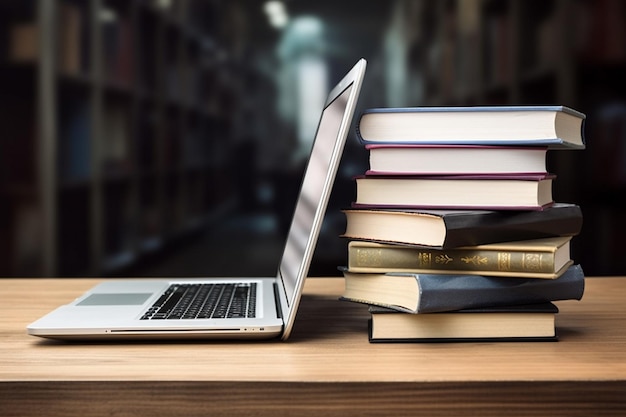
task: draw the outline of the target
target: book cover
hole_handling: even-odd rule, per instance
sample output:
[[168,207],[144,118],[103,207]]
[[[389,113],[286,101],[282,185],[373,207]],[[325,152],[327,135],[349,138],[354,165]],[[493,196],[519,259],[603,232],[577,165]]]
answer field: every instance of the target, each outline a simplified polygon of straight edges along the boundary
[[550,301],[567,300],[580,300],[584,292],[584,274],[580,265],[571,265],[560,277],[553,279],[515,278],[461,274],[457,275],[394,273],[354,273],[344,270],[345,286],[342,300],[381,306],[408,313],[420,314],[460,310],[464,309],[541,303]]
[[397,108],[374,108],[365,110],[358,119],[356,129],[357,138],[364,144],[383,143],[499,145],[545,145],[552,149],[585,149],[584,126],[585,114],[564,106],[469,106],[467,107],[419,107]]
[[412,246],[383,244],[365,241],[351,241],[348,245],[348,271],[356,273],[378,273],[397,272],[420,273],[463,274],[509,277],[555,279],[571,264],[570,247],[571,236],[548,238],[460,247],[453,249],[443,250],[420,248]]
[[368,175],[456,175],[479,174],[547,174],[546,159],[548,147],[520,146],[426,145],[365,145],[369,155],[369,166]]
[[472,175],[450,176],[389,176],[369,175],[356,177],[356,199],[353,204],[357,207],[366,206],[422,208],[494,209],[501,210],[507,209],[520,210],[541,210],[553,204],[552,185],[555,175],[540,174],[538,175]]
[[374,306],[370,307],[371,317],[368,330],[370,342],[423,342],[480,342],[491,341],[495,342],[520,341],[557,341],[555,317],[558,312],[557,306],[550,302],[536,304],[463,310],[452,312],[425,314],[409,314]]
[[534,239],[558,236],[574,236],[580,233],[583,219],[580,206],[569,203],[557,203],[541,211],[471,210],[450,210],[355,208],[347,209],[343,211],[346,216],[346,228],[342,236],[350,239],[367,240],[388,243],[404,244],[443,249],[491,243]]

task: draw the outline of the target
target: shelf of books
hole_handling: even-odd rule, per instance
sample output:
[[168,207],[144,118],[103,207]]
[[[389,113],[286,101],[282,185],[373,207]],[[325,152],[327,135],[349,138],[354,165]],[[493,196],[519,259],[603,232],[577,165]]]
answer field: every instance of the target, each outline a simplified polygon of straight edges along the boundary
[[583,1],[569,0],[552,0],[541,2],[529,2],[518,0],[464,0],[440,2],[424,2],[406,5],[405,25],[409,30],[407,45],[409,82],[423,86],[410,99],[409,105],[429,106],[474,105],[563,105],[575,108],[587,115],[586,135],[588,144],[586,152],[561,152],[548,154],[548,169],[566,180],[555,182],[554,194],[559,200],[582,204],[589,223],[572,249],[594,274],[619,274],[625,270],[626,263],[620,255],[626,248],[622,240],[626,218],[621,207],[609,196],[623,193],[626,183],[622,167],[626,166],[623,148],[626,95],[620,76],[626,68],[626,30],[623,22],[626,17],[626,5],[618,0]]
[[218,149],[227,155],[229,129],[226,114],[214,111],[222,107],[223,93],[216,85],[220,65],[215,57],[220,44],[217,21],[217,2],[190,0],[153,1],[79,0],[0,2],[0,74],[3,141],[0,147],[1,166],[0,190],[3,200],[0,246],[8,254],[0,264],[1,276],[80,276],[112,274],[181,235],[198,228],[227,204],[229,183],[224,162],[211,153]]

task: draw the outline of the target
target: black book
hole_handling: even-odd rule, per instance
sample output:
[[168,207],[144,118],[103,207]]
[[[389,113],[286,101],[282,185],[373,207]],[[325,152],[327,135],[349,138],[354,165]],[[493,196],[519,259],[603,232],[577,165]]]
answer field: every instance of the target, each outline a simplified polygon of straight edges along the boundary
[[369,325],[369,339],[371,343],[428,342],[475,342],[496,341],[500,342],[541,341],[558,341],[555,320],[558,309],[552,302],[536,304],[463,310],[451,312],[426,314],[410,314],[374,306],[370,307],[371,319]]
[[566,203],[556,203],[550,207],[538,211],[520,210],[439,210],[405,209],[381,209],[362,207],[343,210],[346,216],[346,230],[342,237],[386,243],[404,244],[444,249],[483,244],[534,239],[561,236],[574,236],[580,233],[582,226],[582,212],[578,205]]

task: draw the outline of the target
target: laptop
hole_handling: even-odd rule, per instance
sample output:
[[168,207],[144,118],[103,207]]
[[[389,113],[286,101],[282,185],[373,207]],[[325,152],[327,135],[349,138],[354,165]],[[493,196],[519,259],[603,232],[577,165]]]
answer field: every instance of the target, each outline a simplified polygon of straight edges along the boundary
[[59,307],[26,327],[28,334],[52,339],[73,340],[190,338],[243,339],[277,338],[286,340],[291,333],[305,282],[355,109],[366,68],[366,60],[360,59],[329,93],[318,126],[276,276],[267,277],[180,279],[143,279],[105,280],[69,304]]

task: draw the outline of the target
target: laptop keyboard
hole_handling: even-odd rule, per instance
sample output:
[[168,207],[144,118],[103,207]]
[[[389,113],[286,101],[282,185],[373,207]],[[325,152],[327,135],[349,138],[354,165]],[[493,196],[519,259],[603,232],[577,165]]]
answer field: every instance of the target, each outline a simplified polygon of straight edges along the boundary
[[143,320],[174,319],[200,319],[223,318],[240,318],[255,317],[256,305],[256,283],[219,283],[214,284],[198,283],[188,284],[172,284],[141,318]]

